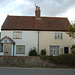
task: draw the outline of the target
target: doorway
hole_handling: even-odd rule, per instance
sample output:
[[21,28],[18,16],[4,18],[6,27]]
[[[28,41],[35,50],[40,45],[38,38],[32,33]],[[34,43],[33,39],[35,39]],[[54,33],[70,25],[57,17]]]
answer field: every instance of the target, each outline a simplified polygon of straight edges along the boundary
[[64,47],[64,54],[69,53],[69,47]]
[[3,52],[4,50],[4,55],[6,55],[9,56],[7,55],[11,56],[12,45],[10,44],[4,44],[4,48]]

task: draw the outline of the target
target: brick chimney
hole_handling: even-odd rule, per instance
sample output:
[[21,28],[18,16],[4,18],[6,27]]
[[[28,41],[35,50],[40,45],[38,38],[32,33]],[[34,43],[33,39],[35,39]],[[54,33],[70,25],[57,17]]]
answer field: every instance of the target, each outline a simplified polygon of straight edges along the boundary
[[40,18],[40,7],[36,6],[35,15],[36,18]]

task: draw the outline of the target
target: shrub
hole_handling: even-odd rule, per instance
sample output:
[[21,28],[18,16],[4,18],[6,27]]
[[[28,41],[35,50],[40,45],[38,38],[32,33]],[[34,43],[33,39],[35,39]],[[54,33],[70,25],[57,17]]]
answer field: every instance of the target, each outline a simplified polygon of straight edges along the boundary
[[48,61],[53,63],[57,65],[64,65],[68,66],[75,67],[75,55],[73,54],[62,54],[64,55],[54,56],[44,56],[46,57],[41,56],[41,59],[45,60],[49,60]]
[[72,45],[71,50],[72,48],[72,53],[75,54],[75,45]]
[[30,50],[29,55],[30,56],[37,56],[36,48],[34,48]]
[[46,49],[42,49],[41,51],[41,55],[46,55]]
[[53,61],[55,64],[64,65],[71,66],[75,66],[75,55],[71,54],[62,54],[64,55],[55,56]]

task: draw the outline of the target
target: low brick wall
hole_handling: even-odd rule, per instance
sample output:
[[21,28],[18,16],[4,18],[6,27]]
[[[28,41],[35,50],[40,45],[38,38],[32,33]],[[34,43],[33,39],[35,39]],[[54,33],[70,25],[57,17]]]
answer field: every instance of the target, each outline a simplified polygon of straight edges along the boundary
[[0,62],[1,62],[0,66],[4,66],[17,67],[51,67],[55,65],[45,60],[43,60],[38,56],[27,56],[23,57],[19,56],[13,56],[15,57],[11,56],[4,56],[0,57]]

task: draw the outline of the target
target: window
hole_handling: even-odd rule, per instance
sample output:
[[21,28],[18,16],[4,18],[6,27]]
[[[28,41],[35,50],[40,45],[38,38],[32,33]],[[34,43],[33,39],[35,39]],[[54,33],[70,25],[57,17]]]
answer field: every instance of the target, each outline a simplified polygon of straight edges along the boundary
[[3,52],[3,44],[1,44],[0,47],[0,52]]
[[25,45],[16,45],[16,54],[25,54]]
[[22,32],[13,32],[13,38],[16,39],[22,39]]
[[62,39],[63,37],[62,38],[62,33],[55,33],[55,39]]
[[50,55],[56,56],[59,55],[59,46],[50,46]]
[[73,36],[74,38],[75,36],[75,32]]

